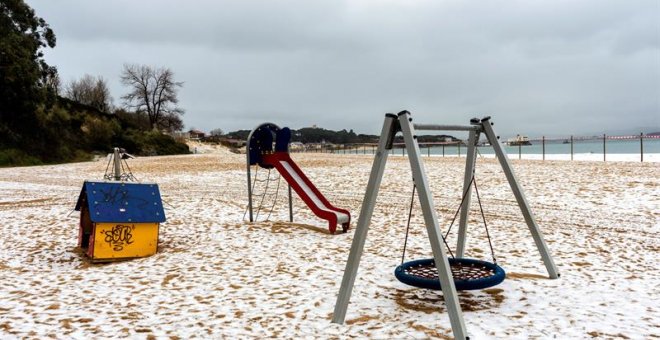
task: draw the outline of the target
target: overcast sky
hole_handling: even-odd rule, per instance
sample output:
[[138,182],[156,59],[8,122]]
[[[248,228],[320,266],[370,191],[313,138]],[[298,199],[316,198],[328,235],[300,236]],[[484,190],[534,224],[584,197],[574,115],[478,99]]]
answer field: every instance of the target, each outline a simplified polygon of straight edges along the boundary
[[120,97],[128,91],[118,81],[124,62],[171,68],[177,80],[186,82],[180,92],[180,106],[186,110],[183,120],[187,128],[235,130],[249,129],[265,120],[294,128],[316,125],[332,129],[352,129],[360,133],[380,133],[384,113],[409,109],[418,123],[464,124],[473,116],[491,115],[501,135],[558,136],[591,133],[624,133],[660,131],[660,1],[572,1],[415,1],[411,0],[367,1],[310,0],[277,1],[65,0],[30,0],[26,1],[51,25],[57,35],[57,46],[46,54],[47,62],[57,67],[64,83],[87,74],[103,76],[109,83],[116,105],[122,105]]

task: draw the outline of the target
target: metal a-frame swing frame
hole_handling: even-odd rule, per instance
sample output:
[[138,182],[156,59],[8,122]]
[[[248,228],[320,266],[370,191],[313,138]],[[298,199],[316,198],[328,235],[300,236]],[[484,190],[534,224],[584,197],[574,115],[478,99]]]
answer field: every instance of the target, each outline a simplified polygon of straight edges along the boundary
[[[493,129],[490,117],[472,119],[469,126],[445,125],[413,124],[409,111],[403,111],[398,114],[386,114],[384,123],[379,141],[356,229],[334,311],[332,322],[340,324],[344,322],[349,302],[374,209],[388,154],[392,147],[395,135],[402,132],[414,180],[418,190],[418,196],[438,273],[442,291],[455,339],[469,339],[458,298],[447,255],[444,247],[433,200],[416,136],[414,130],[457,131],[469,131],[463,192],[470,192],[469,187],[474,175],[476,156],[476,145],[482,132],[493,148],[511,188],[551,279],[559,278],[559,274],[521,186],[519,185],[508,157]],[[456,256],[463,257],[466,243],[467,220],[471,194],[467,193],[461,208]]]

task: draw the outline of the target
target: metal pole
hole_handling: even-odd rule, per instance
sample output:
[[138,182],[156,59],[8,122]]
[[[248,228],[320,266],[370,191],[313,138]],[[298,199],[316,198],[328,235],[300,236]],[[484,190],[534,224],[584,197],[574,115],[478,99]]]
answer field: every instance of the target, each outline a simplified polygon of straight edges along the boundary
[[445,146],[443,143],[442,148],[442,156],[445,157]]
[[462,156],[461,155],[461,142],[459,139],[458,144],[458,157]]
[[387,114],[385,119],[368,183],[351,247],[334,310],[332,322],[340,324],[344,322],[347,309],[359,265],[371,219],[378,194],[388,155],[386,148],[389,139],[394,137],[390,135],[396,116],[392,114]]
[[252,194],[251,175],[251,171],[249,161],[249,149],[248,152],[248,156],[247,173],[248,193],[248,200],[249,220],[251,222],[253,222],[253,218],[252,199]]
[[289,221],[292,222],[293,222],[293,216],[292,197],[292,190],[290,185],[288,185],[288,192],[289,210]]
[[603,134],[603,160],[605,163],[606,159],[606,134]]
[[545,136],[542,136],[542,153],[543,155],[542,159],[545,160]]
[[249,221],[252,222],[254,221],[253,216],[253,212],[252,191],[251,176],[250,153],[250,141],[252,134],[257,128],[254,128],[248,137],[246,145],[246,149],[247,171],[247,179],[248,199]]
[[523,145],[519,144],[518,145],[518,149],[519,161],[521,158],[521,146]]
[[403,134],[406,147],[409,150],[408,155],[413,177],[418,193],[418,197],[421,207],[438,274],[443,296],[452,328],[453,334],[456,339],[467,339],[467,332],[450,267],[444,246],[436,212],[429,184],[421,157],[413,126],[411,122],[410,113],[405,111],[399,114],[399,121]]
[[468,217],[469,209],[471,201],[471,187],[472,179],[474,175],[476,159],[476,140],[478,140],[478,134],[473,130],[469,131],[468,146],[468,150],[466,156],[463,191],[461,195],[465,195],[461,206],[458,236],[456,252],[456,257],[464,257],[464,253],[466,246],[466,237]]
[[642,163],[644,159],[643,139],[643,134],[644,133],[640,132],[640,159]]
[[547,270],[550,278],[555,279],[559,277],[558,269],[555,265],[542,233],[536,221],[522,188],[519,184],[505,151],[497,138],[490,121],[487,120],[482,122],[483,129],[496,154],[515,197],[528,227],[531,233]]
[[570,144],[571,158],[571,162],[573,159],[573,152],[574,148],[573,143],[573,137],[571,134],[570,140]]
[[430,150],[431,146],[429,144],[427,147],[427,157],[430,157]]
[[121,180],[121,158],[119,148],[115,147],[114,150],[114,179],[117,181]]

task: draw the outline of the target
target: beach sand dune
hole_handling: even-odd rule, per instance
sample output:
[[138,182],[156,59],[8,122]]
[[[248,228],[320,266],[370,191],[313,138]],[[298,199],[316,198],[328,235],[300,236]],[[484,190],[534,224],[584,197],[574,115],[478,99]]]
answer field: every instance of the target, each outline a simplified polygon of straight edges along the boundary
[[[294,198],[295,223],[289,223],[284,179],[275,203],[277,177],[274,172],[259,212],[259,222],[249,223],[244,220],[247,199],[245,156],[227,153],[141,158],[129,161],[138,180],[159,183],[168,221],[161,226],[159,252],[151,257],[109,264],[90,264],[76,248],[78,213],[72,211],[84,179],[102,179],[105,161],[48,166],[0,169],[0,338],[183,337],[381,338],[403,338],[452,337],[441,293],[405,286],[396,280],[392,271],[400,263],[412,185],[407,157],[391,156],[386,170],[345,325],[337,325],[330,322],[373,159],[368,155],[292,154],[299,165],[334,205],[351,210],[353,223],[348,234],[328,235],[325,221],[315,218],[299,198]],[[498,263],[509,275],[501,285],[485,290],[459,293],[467,328],[472,338],[579,338],[598,337],[647,338],[660,337],[660,272],[657,267],[660,256],[660,168],[657,164],[624,162],[512,161],[562,276],[550,281],[498,163],[490,158],[477,160],[477,180]],[[446,231],[461,198],[464,158],[424,158],[442,228]],[[492,261],[477,204],[472,204],[467,256]],[[405,259],[430,257],[431,253],[417,200]],[[448,236],[449,245],[455,246],[457,226]],[[259,179],[266,178],[268,170],[258,170]],[[264,193],[262,181],[254,192]]]

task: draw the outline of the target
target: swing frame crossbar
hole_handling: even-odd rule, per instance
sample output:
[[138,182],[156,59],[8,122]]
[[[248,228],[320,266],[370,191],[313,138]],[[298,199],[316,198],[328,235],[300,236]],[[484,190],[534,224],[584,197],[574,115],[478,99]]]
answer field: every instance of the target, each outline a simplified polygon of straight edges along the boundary
[[[392,148],[395,135],[401,131],[403,137],[428,235],[442,291],[455,339],[469,339],[451,270],[438,223],[438,219],[416,136],[415,130],[428,130],[469,131],[463,192],[467,192],[474,176],[476,156],[476,145],[482,132],[492,146],[503,170],[550,277],[555,280],[559,274],[523,191],[514,173],[508,157],[492,127],[489,116],[482,119],[472,118],[469,126],[447,125],[413,124],[410,112],[403,111],[398,114],[386,114],[367,187],[335,307],[332,322],[340,324],[344,322],[347,310],[365,243],[389,152]],[[461,204],[461,210],[456,257],[462,258],[465,252],[467,223],[471,195],[469,192]]]

